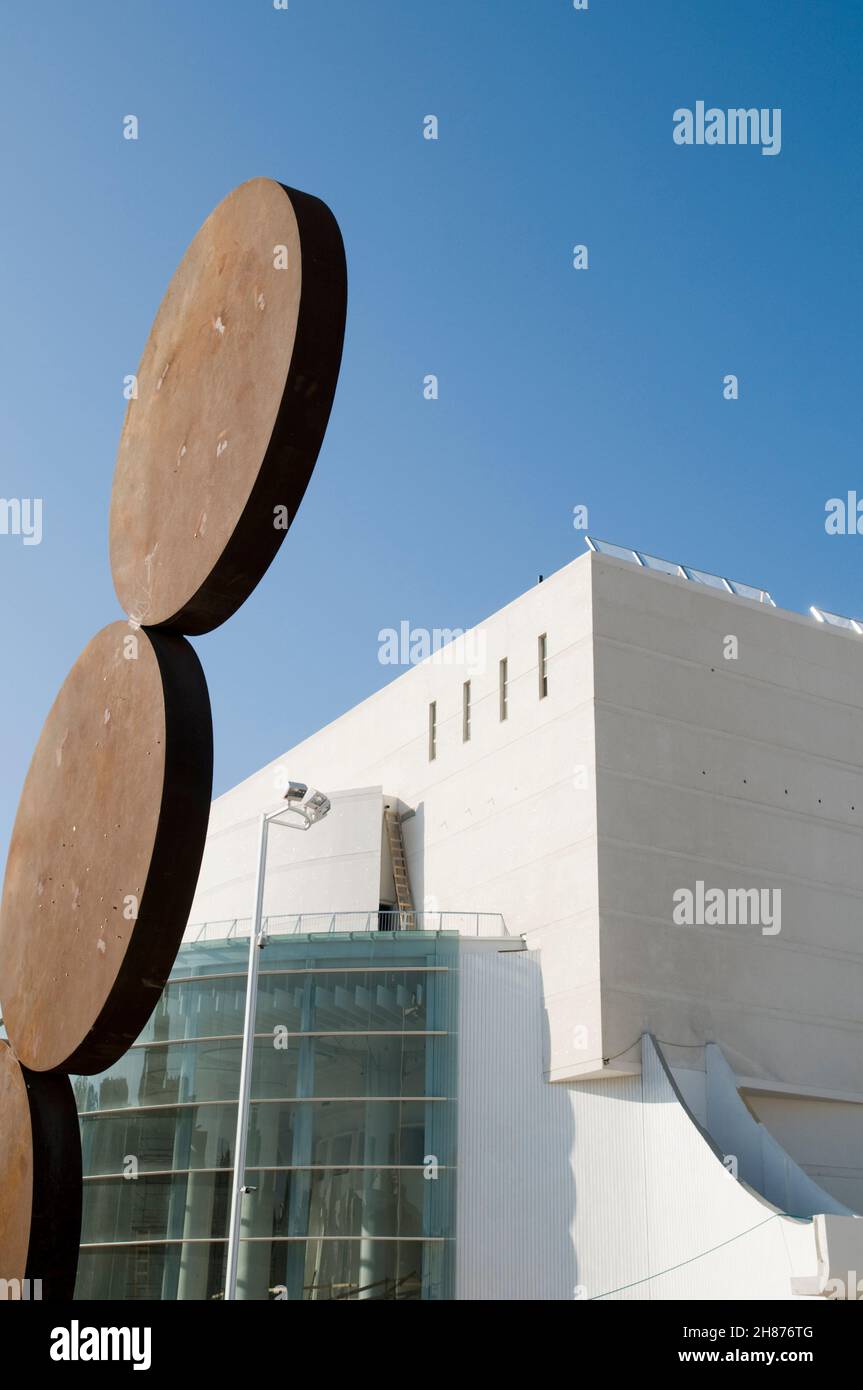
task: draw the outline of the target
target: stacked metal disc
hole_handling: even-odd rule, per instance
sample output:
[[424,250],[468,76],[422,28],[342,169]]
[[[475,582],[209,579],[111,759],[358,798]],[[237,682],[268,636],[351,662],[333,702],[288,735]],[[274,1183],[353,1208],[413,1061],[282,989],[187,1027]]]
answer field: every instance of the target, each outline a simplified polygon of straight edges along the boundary
[[186,636],[208,632],[233,615],[261,579],[295,518],[324,437],[339,372],[346,311],[346,261],[337,222],[322,201],[261,177],[237,187],[203,223],[173,277],[149,335],[122,430],[111,499],[110,552],[115,591],[127,617],[96,633],[70,671],[46,720],[23,789],[9,850],[0,914],[0,1007],[8,1041],[0,1044],[0,1278],[12,1289],[41,1281],[42,1298],[71,1299],[77,1267],[82,1187],[79,1126],[68,1074],[101,1072],[116,1062],[139,1034],[159,999],[182,939],[200,870],[211,798],[213,751],[210,705],[203,669]]

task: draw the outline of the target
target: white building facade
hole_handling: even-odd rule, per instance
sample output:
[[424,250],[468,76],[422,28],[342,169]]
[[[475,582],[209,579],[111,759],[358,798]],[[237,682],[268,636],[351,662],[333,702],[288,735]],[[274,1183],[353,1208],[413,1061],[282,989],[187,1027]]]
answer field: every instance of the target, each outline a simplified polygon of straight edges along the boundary
[[[863,638],[775,608],[703,576],[589,552],[215,801],[187,942],[201,945],[248,934],[260,814],[277,806],[288,777],[326,790],[333,809],[310,833],[271,835],[263,909],[272,934],[307,938],[399,928],[458,935],[456,1133],[451,1298],[516,1300],[856,1298],[863,1256],[863,1006]],[[384,813],[397,816],[407,864],[413,911],[399,903]]]

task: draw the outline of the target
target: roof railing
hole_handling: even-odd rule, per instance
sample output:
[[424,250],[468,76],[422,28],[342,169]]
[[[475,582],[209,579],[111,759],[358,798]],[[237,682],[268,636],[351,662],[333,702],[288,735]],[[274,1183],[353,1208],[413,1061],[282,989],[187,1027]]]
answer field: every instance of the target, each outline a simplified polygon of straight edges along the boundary
[[[406,931],[437,932],[446,931],[477,938],[505,937],[509,935],[502,913],[459,911],[432,912],[392,910],[382,911],[275,915],[263,918],[263,926],[268,937],[366,932],[402,932]],[[186,944],[249,938],[251,919],[247,917],[192,924],[187,927],[183,940]]]

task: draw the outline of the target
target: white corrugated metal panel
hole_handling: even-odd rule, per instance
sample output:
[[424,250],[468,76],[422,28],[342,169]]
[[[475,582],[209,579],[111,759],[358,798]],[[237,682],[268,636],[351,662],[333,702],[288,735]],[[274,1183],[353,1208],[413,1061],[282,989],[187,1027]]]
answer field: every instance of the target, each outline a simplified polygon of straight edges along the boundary
[[577,1280],[575,1253],[569,1232],[574,1186],[571,1166],[572,1114],[567,1093],[542,1083],[542,997],[537,956],[532,952],[479,953],[462,946],[460,967],[459,1108],[457,1266],[457,1297],[464,1299],[571,1299]]
[[643,1299],[644,1290],[634,1286],[648,1267],[645,1178],[643,1160],[642,1077],[634,1076],[573,1084],[566,1088],[574,1118],[573,1164],[576,1194],[573,1234],[578,1256],[581,1297],[588,1299],[600,1298],[608,1289],[621,1289],[618,1298]]
[[542,1080],[543,1004],[536,953],[485,954],[461,950],[457,1297],[464,1299],[791,1299],[791,1278],[815,1275],[816,1259],[811,1222],[797,1222],[776,1211],[732,1177],[689,1114],[649,1038],[644,1040],[642,1076],[552,1086]]
[[797,1222],[777,1211],[733,1178],[684,1108],[654,1045],[646,1036],[643,1045],[643,1078],[644,1158],[648,1198],[647,1208],[650,1286],[648,1296],[655,1299],[791,1299],[791,1277],[810,1271],[806,1265],[808,1248],[814,1256],[814,1240],[811,1222]]

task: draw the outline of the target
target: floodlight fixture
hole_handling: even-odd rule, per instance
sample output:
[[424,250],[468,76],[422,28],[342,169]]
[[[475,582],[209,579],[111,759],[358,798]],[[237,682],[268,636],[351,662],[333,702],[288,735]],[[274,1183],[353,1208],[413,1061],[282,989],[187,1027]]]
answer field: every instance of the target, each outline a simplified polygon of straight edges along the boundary
[[289,781],[283,795],[283,799],[291,801],[301,801],[306,796],[308,789],[307,785],[300,782]]

